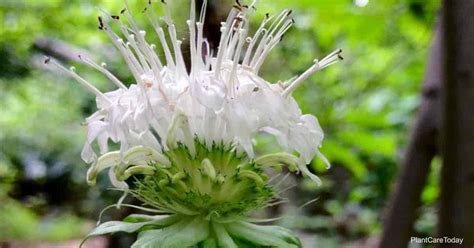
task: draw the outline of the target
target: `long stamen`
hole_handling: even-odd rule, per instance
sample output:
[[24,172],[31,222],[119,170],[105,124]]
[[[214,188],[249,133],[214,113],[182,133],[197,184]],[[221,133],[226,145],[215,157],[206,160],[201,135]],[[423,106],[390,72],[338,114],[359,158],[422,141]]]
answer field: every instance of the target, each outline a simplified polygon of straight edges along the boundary
[[205,52],[203,56],[204,61],[205,65],[205,70],[210,71],[211,69],[211,50],[209,42],[207,40],[203,40],[205,50],[204,50]]
[[[202,70],[206,68],[206,65],[205,64],[207,59],[203,55],[203,48],[202,46],[204,42],[203,34],[203,30],[206,16],[207,4],[207,0],[204,0],[201,7],[200,15],[199,20],[196,24],[197,30],[197,46],[196,50],[197,54],[196,62],[197,70]],[[205,68],[202,68],[203,65]]]
[[248,47],[242,65],[249,65],[249,61],[253,51],[253,49],[255,45],[263,32],[263,34],[266,32],[265,25],[270,21],[272,17],[268,16],[262,22],[260,26],[255,34],[252,39],[251,42]]
[[[226,59],[233,60],[235,50],[239,48],[238,47],[237,45],[240,40],[240,31],[243,29],[248,30],[247,13],[248,12],[239,12],[238,14],[233,21],[232,26],[231,24],[232,29],[231,36],[229,40],[225,55],[224,56]],[[240,58],[240,51],[238,55]]]
[[322,69],[331,65],[339,61],[343,60],[342,54],[342,50],[340,49],[331,53],[324,58],[320,61],[318,62],[321,68]]
[[[144,43],[140,42],[139,45],[148,61],[150,65],[154,75],[154,78],[159,82],[157,83],[161,83],[162,80],[160,71],[163,69],[161,62],[156,54],[154,50],[154,46],[150,45],[149,46],[147,42]],[[142,30],[140,30],[138,34],[139,40],[144,40],[144,38],[146,34],[146,32]]]
[[190,41],[191,63],[191,77],[192,79],[197,68],[197,55],[196,48],[197,50],[196,43],[196,23],[195,19],[196,13],[195,8],[196,10],[195,4],[195,0],[191,0],[190,13],[190,18],[191,19],[187,20],[187,23],[190,33],[189,37]]
[[[124,13],[130,23],[133,32],[136,36],[138,41],[138,46],[141,50],[141,51],[146,57],[148,61],[152,67],[155,66],[159,68],[157,69],[162,69],[162,65],[160,61],[154,52],[150,49],[145,40],[144,35],[145,37],[145,32],[139,29],[139,27],[133,17],[130,11],[127,11]],[[125,1],[126,7],[126,9],[130,10],[128,3],[128,1]],[[149,7],[151,10],[151,2],[148,2],[148,6],[145,10]],[[155,77],[159,77],[159,75],[155,75]]]
[[[132,62],[134,59],[137,69],[141,70],[141,75],[147,71],[151,70],[150,66],[154,66],[156,62],[154,58],[150,58],[146,59],[144,54],[152,54],[153,52],[149,50],[149,48],[144,38],[140,35],[140,31],[138,26],[135,21],[131,13],[131,10],[129,6],[128,0],[125,0],[126,7],[122,13],[125,15],[129,22],[131,27],[132,35],[128,31],[128,27],[122,24],[120,26],[121,31],[128,41],[125,46],[129,51],[128,56],[133,57]],[[131,45],[138,59],[137,61],[135,55],[127,48]],[[161,63],[158,61],[157,67],[161,68]],[[136,77],[141,77],[139,74],[134,77],[139,81],[140,79]],[[135,40],[136,36],[137,34],[138,40],[138,45]],[[112,18],[117,21],[120,22],[119,18]],[[154,76],[159,79],[160,75],[159,74]],[[147,63],[150,62],[150,65]]]
[[205,23],[205,20],[207,8],[207,0],[204,0],[201,8],[199,22],[201,23]]
[[264,36],[261,40],[259,46],[258,46],[250,64],[250,67],[254,68],[260,56],[264,51],[264,47],[265,49],[273,37],[273,34],[276,29],[282,22],[284,20],[288,17],[289,10],[284,10],[276,17],[272,24],[268,29],[270,31],[266,32],[265,32]]
[[239,63],[239,60],[242,48],[245,42],[245,38],[247,34],[247,29],[243,29],[239,30],[239,36],[238,38],[239,42],[237,46],[237,49],[234,56],[233,60],[233,64],[231,72],[229,76],[229,80],[231,93],[231,97],[235,95],[235,82],[237,79],[236,75],[237,71],[237,67]]
[[150,69],[149,65],[147,61],[138,46],[135,40],[135,36],[134,34],[130,34],[126,26],[122,25],[121,28],[121,30],[123,34],[126,38],[128,42],[127,41],[127,45],[130,45],[133,49],[136,52],[134,53],[138,58],[138,60],[140,64],[144,71],[149,71]]
[[137,82],[141,83],[141,77],[145,72],[136,57],[130,49],[130,43],[128,42],[124,42],[124,40],[119,38],[118,40],[117,38],[117,42],[119,46],[119,50],[124,54],[124,58],[129,61],[130,65],[130,68]]
[[104,99],[110,103],[111,103],[110,99],[108,98],[100,91],[89,82],[77,74],[74,67],[72,67],[69,69],[66,68],[53,59],[52,59],[48,57],[44,60],[45,64],[51,64],[63,72],[72,77],[87,89],[91,92],[95,94],[95,95]]
[[206,60],[203,55],[203,42],[204,44],[203,35],[203,25],[201,22],[197,22],[196,24],[197,30],[197,43],[196,54],[197,52],[196,59],[196,70],[203,70],[203,67],[204,63],[202,62]]
[[173,48],[176,64],[176,68],[178,71],[179,75],[187,75],[186,67],[185,66],[183,56],[181,50],[181,45],[182,41],[178,40],[177,35],[176,28],[172,20],[171,15],[171,11],[167,3],[163,2],[164,9],[166,14],[164,18],[163,19],[167,25],[169,34]]
[[174,69],[176,66],[175,62],[172,55],[170,48],[167,41],[166,40],[163,28],[159,27],[155,27],[155,31],[156,31],[158,35],[163,48],[163,50],[165,53],[166,58],[167,62],[167,66],[172,69]]
[[[122,39],[115,34],[111,29],[106,22],[101,22],[103,29],[109,37],[112,42],[122,55],[122,56],[127,64],[129,69],[132,73],[135,79],[138,81],[143,73],[144,72],[140,72],[140,67],[138,64],[138,62],[134,56],[134,55],[129,53],[128,49]],[[101,20],[101,18],[98,19]]]
[[256,73],[258,73],[260,68],[270,52],[281,40],[284,34],[290,29],[294,22],[292,18],[288,20],[287,19],[278,32],[271,40],[260,56],[254,67],[255,74]]
[[156,19],[156,14],[153,8],[152,7],[150,1],[149,4],[149,10],[146,14],[148,18],[159,38],[162,47],[165,54],[167,65],[170,68],[175,68],[175,63],[172,58],[170,49],[166,40],[163,29],[161,28]]
[[232,25],[234,24],[235,18],[239,12],[235,9],[232,9],[227,19],[227,20],[221,29],[222,34],[221,37],[217,56],[214,70],[215,72],[215,78],[219,79],[220,78],[221,68],[221,64],[224,58],[227,47],[228,42],[232,33]]
[[94,68],[102,73],[110,79],[114,84],[120,88],[125,89],[126,89],[126,86],[109,71],[103,67],[105,67],[106,66],[100,66],[90,59],[86,57],[79,55],[79,59],[88,65]]
[[286,97],[289,95],[300,85],[310,76],[316,72],[333,64],[343,59],[341,55],[342,51],[340,49],[333,52],[321,60],[322,61],[315,60],[315,64],[297,78],[292,82],[289,85],[283,92],[281,96]]

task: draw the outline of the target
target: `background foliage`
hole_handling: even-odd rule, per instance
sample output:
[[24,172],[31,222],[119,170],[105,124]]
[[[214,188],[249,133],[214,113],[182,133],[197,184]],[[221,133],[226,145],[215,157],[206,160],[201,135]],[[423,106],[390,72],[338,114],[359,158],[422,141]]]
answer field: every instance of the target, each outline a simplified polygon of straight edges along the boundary
[[[289,202],[276,207],[271,211],[283,217],[280,224],[299,230],[308,244],[317,243],[324,247],[350,245],[378,234],[381,230],[380,219],[390,194],[407,139],[411,122],[416,112],[426,59],[439,1],[405,0],[354,0],[281,0],[277,1],[261,1],[253,23],[257,25],[267,12],[276,13],[285,8],[294,9],[296,25],[285,37],[266,64],[262,73],[271,83],[288,79],[302,72],[311,65],[313,58],[320,58],[336,48],[343,48],[345,61],[313,76],[295,94],[304,112],[317,115],[326,135],[322,150],[332,163],[333,167],[327,171],[320,161],[313,161],[312,168],[320,174],[324,183],[320,188],[305,180],[289,178],[280,184],[282,190],[295,184],[288,192]],[[122,1],[86,0],[0,0],[0,59],[0,217],[0,229],[0,241],[25,240],[29,242],[57,241],[83,237],[103,207],[114,202],[118,196],[115,192],[105,191],[109,184],[103,179],[98,187],[90,188],[85,184],[86,167],[79,155],[84,138],[83,118],[94,110],[94,99],[70,79],[45,67],[42,62],[44,53],[56,54],[44,46],[45,41],[54,41],[55,46],[64,45],[69,52],[83,51],[108,64],[122,79],[132,83],[123,63],[112,49],[104,34],[97,29],[97,17],[101,8],[116,14],[124,7]],[[433,205],[438,193],[437,187],[439,162],[435,162],[433,173],[423,194],[423,212],[416,225],[416,231],[423,235],[431,233],[435,224]],[[81,73],[103,90],[110,90],[113,86],[104,83],[103,78],[70,58],[58,57],[76,66]],[[181,37],[186,37],[185,21],[188,6],[186,0],[175,0],[173,4]],[[150,27],[140,15],[146,1],[130,1],[144,27]],[[260,151],[272,149],[272,141],[263,136],[258,143]],[[299,207],[316,198],[315,202],[303,208]],[[121,213],[111,213],[113,218]]]

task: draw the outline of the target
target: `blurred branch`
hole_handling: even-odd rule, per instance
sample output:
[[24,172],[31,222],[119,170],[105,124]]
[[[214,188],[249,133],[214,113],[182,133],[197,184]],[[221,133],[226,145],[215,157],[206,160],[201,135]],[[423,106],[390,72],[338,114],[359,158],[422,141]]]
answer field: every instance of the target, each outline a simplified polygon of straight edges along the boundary
[[54,57],[61,60],[78,62],[81,63],[77,55],[82,55],[92,59],[94,56],[87,51],[83,49],[73,46],[67,43],[62,41],[49,38],[40,38],[35,40],[34,47],[46,55]]
[[439,95],[442,82],[442,70],[441,55],[442,51],[441,40],[441,26],[437,25],[429,59],[422,92],[422,101],[405,156],[397,185],[386,219],[380,247],[393,247],[395,248],[406,247],[410,237],[413,232],[413,224],[417,216],[417,210],[421,203],[420,197],[429,173],[431,162],[438,152],[437,145],[438,141],[440,102]]
[[445,0],[443,8],[444,19],[443,24],[443,72],[444,79],[442,105],[442,127],[441,152],[443,156],[443,165],[441,175],[441,190],[439,214],[439,234],[443,237],[451,237],[464,238],[463,247],[474,247],[474,241],[474,142],[474,52],[474,1]]

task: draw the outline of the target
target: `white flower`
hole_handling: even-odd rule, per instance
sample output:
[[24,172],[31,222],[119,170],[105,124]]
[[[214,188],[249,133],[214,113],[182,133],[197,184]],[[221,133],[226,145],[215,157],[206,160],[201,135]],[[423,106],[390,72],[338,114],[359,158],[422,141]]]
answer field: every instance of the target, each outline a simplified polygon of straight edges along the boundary
[[[194,138],[200,139],[210,150],[213,145],[222,143],[235,148],[238,153],[244,153],[251,158],[255,158],[253,142],[257,134],[264,132],[274,136],[284,152],[298,154],[298,169],[318,182],[318,178],[305,167],[317,155],[322,156],[319,151],[324,135],[315,115],[303,115],[291,93],[312,74],[342,59],[339,49],[320,61],[316,60],[310,68],[298,77],[283,83],[270,83],[259,76],[260,68],[270,52],[280,41],[285,33],[294,23],[289,9],[276,16],[266,18],[253,36],[249,36],[249,18],[254,12],[253,4],[248,7],[236,5],[221,28],[222,33],[217,55],[213,56],[203,34],[205,6],[196,21],[195,7],[191,7],[190,18],[188,22],[190,37],[191,71],[187,72],[175,26],[171,20],[169,7],[164,3],[165,15],[160,22],[156,20],[151,5],[147,14],[159,38],[165,57],[164,61],[154,52],[155,46],[145,40],[146,33],[139,28],[127,8],[123,13],[129,21],[130,27],[126,26],[117,16],[99,18],[99,28],[104,30],[123,57],[136,82],[127,87],[102,66],[82,56],[83,62],[102,72],[119,88],[114,91],[102,93],[71,69],[67,70],[49,57],[46,62],[56,65],[76,79],[97,96],[97,111],[86,120],[88,131],[87,140],[82,152],[82,158],[93,165],[88,173],[94,175],[101,170],[127,162],[124,158],[132,148],[139,146],[149,148],[158,153],[172,149],[178,143],[184,144],[192,154],[195,149]],[[98,155],[107,154],[109,141],[120,144],[120,151],[101,159],[108,162],[97,163]],[[109,175],[114,186],[127,189],[125,182],[118,179],[111,169]],[[119,25],[122,34],[118,35],[112,31],[111,25]],[[167,164],[167,158],[155,153],[153,160],[160,159]],[[91,147],[96,141],[101,151],[96,151]],[[169,34],[170,42],[165,39],[165,32]],[[95,177],[88,176],[92,182]]]
[[[130,215],[122,221],[110,221],[97,226],[88,236],[99,235],[120,231],[140,233],[132,247],[218,247],[239,247],[240,242],[257,247],[302,247],[300,240],[289,230],[276,226],[262,226],[250,223],[265,221],[246,218],[250,213],[275,203],[280,196],[271,185],[266,168],[278,170],[285,165],[291,172],[300,171],[319,183],[318,178],[309,171],[306,165],[317,155],[330,165],[318,151],[324,135],[315,116],[303,114],[291,93],[312,74],[342,59],[339,50],[314,63],[306,72],[284,83],[270,83],[260,77],[259,72],[264,60],[292,25],[291,11],[287,10],[275,17],[268,16],[254,35],[249,37],[249,17],[254,11],[254,3],[247,7],[237,2],[221,29],[222,34],[216,57],[211,51],[203,35],[206,0],[197,21],[193,0],[191,10],[189,21],[191,70],[187,72],[176,31],[168,6],[164,4],[166,16],[161,19],[166,27],[170,42],[165,37],[165,32],[155,17],[150,1],[147,14],[158,36],[165,55],[164,61],[157,56],[152,45],[145,40],[146,33],[140,30],[130,14],[128,6],[122,12],[129,20],[130,28],[123,24],[118,16],[99,17],[99,28],[104,30],[121,53],[136,81],[128,88],[106,69],[87,58],[80,57],[83,62],[100,71],[117,86],[117,90],[103,93],[75,72],[74,67],[68,70],[49,57],[45,62],[54,65],[76,79],[97,96],[97,111],[86,120],[88,131],[87,139],[82,152],[82,158],[91,165],[87,175],[88,182],[94,185],[98,172],[108,169],[111,183],[126,194],[130,193],[142,202],[142,206],[126,205],[159,215]],[[254,138],[262,132],[275,136],[282,152],[257,156],[254,152]],[[115,34],[110,26],[112,21],[121,28],[121,36]],[[120,150],[109,151],[109,142],[120,144]],[[129,178],[136,175],[132,188],[127,183]],[[96,142],[100,151],[93,150]],[[123,196],[116,206],[121,206]]]

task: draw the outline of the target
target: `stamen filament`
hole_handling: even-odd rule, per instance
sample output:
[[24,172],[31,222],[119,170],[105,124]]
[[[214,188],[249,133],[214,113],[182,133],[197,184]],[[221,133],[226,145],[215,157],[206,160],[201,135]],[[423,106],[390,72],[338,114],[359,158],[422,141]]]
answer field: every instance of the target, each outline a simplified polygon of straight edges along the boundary
[[74,66],[69,69],[66,68],[60,64],[55,60],[48,57],[44,60],[46,64],[51,64],[63,72],[72,77],[82,85],[88,90],[93,93],[98,97],[102,98],[110,103],[111,103],[110,99],[109,99],[100,91],[90,83],[88,81],[81,77],[73,70],[75,70]]
[[341,60],[341,56],[342,50],[341,51],[340,49],[333,52],[324,58],[319,62],[315,59],[315,64],[297,78],[292,82],[289,85],[283,92],[282,95],[283,97],[287,97],[300,85],[310,76],[316,72],[333,64]]
[[104,66],[100,66],[90,59],[86,57],[79,55],[79,59],[88,65],[94,68],[102,73],[108,78],[118,87],[124,89],[126,89],[126,87],[119,79],[114,76],[111,72],[104,68]]

